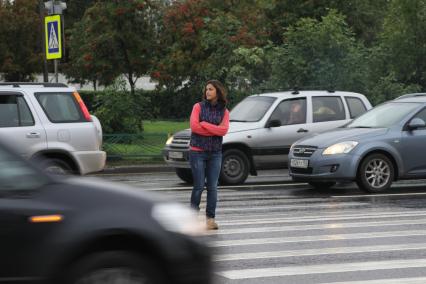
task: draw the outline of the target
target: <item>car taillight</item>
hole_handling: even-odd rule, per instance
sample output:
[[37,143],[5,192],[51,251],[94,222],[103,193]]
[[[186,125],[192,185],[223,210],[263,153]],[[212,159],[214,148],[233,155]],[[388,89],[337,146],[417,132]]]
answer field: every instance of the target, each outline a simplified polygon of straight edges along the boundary
[[86,121],[92,121],[91,115],[90,114],[84,102],[80,96],[79,93],[75,92],[73,94],[78,103],[81,110],[83,114]]

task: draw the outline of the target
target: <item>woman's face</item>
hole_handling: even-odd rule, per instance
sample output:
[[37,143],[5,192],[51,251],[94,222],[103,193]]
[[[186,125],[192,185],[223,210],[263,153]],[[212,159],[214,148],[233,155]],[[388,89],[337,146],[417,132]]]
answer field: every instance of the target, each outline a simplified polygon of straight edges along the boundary
[[205,92],[206,98],[208,101],[212,102],[216,102],[217,100],[217,95],[216,88],[211,84],[207,84]]

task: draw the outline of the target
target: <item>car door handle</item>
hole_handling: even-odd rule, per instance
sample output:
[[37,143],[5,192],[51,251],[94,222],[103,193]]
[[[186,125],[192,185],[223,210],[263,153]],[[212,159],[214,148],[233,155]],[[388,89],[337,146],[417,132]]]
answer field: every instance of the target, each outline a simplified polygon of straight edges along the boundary
[[305,133],[309,131],[306,129],[301,128],[296,132],[299,133]]
[[28,138],[40,138],[40,133],[36,132],[29,132],[31,133],[27,133],[26,136]]

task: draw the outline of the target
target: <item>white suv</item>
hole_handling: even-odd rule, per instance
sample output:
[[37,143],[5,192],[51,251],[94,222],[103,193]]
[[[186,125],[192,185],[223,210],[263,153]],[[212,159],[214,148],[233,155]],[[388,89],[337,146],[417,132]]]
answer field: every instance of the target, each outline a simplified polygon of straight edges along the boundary
[[[244,182],[249,174],[256,175],[258,170],[265,169],[278,169],[287,167],[287,157],[291,145],[297,140],[312,134],[326,131],[343,125],[371,108],[371,104],[365,96],[357,93],[336,91],[295,91],[287,92],[268,93],[250,96],[246,98],[233,108],[230,114],[230,128],[223,140],[223,159],[220,180],[222,184],[239,184]],[[163,153],[164,160],[171,166],[175,168],[178,176],[186,182],[192,182],[192,175],[188,159],[190,135],[189,129],[177,133],[167,141]]]
[[54,83],[0,83],[0,139],[14,148],[19,153],[26,158],[32,160],[36,159],[40,166],[47,171],[57,173],[64,173],[85,174],[102,170],[105,165],[106,153],[101,151],[102,141],[102,129],[98,119],[90,114],[81,98],[75,89],[62,84]]

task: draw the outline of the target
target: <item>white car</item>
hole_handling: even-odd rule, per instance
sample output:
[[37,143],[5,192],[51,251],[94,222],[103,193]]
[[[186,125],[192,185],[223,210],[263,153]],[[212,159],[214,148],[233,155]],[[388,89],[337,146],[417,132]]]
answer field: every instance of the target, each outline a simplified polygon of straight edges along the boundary
[[106,153],[101,150],[102,144],[102,129],[99,120],[90,114],[80,96],[76,90],[63,84],[53,83],[0,83],[0,140],[14,148],[19,154],[28,159],[32,160],[36,159],[40,166],[47,171],[57,173],[64,173],[85,174],[100,171],[105,167]]
[[[333,129],[343,125],[371,108],[371,104],[365,96],[357,93],[337,91],[290,91],[286,92],[267,93],[249,96],[233,108],[230,114],[230,129],[223,139],[223,159],[220,177],[220,182],[224,184],[239,184],[244,182],[249,174],[256,175],[259,169],[278,169],[287,167],[287,157],[291,145],[296,141],[309,135]],[[163,156],[167,164],[175,168],[178,176],[186,182],[192,182],[192,175],[188,159],[190,135],[189,129],[177,133],[167,141],[163,151]]]

